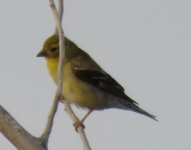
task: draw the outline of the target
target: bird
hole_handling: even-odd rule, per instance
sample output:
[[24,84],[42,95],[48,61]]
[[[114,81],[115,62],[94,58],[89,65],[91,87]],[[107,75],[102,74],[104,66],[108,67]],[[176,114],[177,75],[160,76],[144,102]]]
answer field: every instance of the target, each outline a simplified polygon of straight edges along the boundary
[[[87,114],[80,120],[80,124],[83,124],[84,121],[91,112],[95,110],[102,110],[111,108],[115,108],[119,109],[128,110],[144,115],[152,119],[157,121],[156,117],[139,107],[137,102],[125,94],[125,90],[116,80],[100,67],[90,55],[84,51],[75,43],[65,36],[64,38],[65,48],[65,55],[63,67],[63,88],[61,93],[61,97],[63,97],[68,102],[76,105],[76,106],[84,108],[88,110]],[[58,82],[58,77],[57,73],[59,58],[59,38],[58,34],[53,34],[44,42],[42,50],[37,54],[37,57],[43,57],[47,60],[47,65],[50,75],[55,83],[56,85]]]

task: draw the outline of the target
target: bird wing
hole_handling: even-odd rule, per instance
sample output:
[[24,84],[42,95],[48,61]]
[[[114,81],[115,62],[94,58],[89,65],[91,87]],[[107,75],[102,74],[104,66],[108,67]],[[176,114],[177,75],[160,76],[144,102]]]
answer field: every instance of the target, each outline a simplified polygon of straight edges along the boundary
[[130,99],[124,92],[124,88],[114,79],[108,74],[105,72],[104,71],[92,70],[86,68],[82,68],[74,67],[73,69],[74,73],[79,79],[88,83],[108,93],[117,97],[124,98],[122,99],[127,99],[132,102],[135,103],[137,103],[136,102]]

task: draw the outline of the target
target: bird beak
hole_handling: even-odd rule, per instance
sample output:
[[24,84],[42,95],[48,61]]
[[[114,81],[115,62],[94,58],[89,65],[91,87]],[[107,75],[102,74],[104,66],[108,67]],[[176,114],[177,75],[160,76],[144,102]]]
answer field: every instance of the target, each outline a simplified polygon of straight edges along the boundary
[[37,57],[42,57],[46,56],[46,52],[42,49],[37,55]]

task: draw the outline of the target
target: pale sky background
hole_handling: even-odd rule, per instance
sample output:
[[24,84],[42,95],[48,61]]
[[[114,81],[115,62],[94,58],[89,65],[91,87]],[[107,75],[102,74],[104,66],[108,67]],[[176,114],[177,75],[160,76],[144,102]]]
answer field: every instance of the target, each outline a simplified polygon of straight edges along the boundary
[[[125,87],[127,94],[138,102],[140,106],[149,112],[154,114],[159,118],[159,123],[141,115],[129,111],[125,111],[114,109],[94,112],[85,122],[87,135],[93,150],[191,150],[191,144],[191,60],[191,0],[75,0],[65,0],[65,5],[64,28],[66,35],[92,56],[103,68]],[[49,5],[48,0],[25,0],[13,1],[1,0],[0,3],[0,66],[1,70],[0,79],[0,104],[8,110],[28,131],[34,135],[39,136],[44,128],[50,108],[52,103],[55,90],[55,86],[48,74],[44,59],[35,57],[41,48],[44,40],[54,32],[54,20]],[[49,144],[49,150],[82,150],[82,144],[79,136],[74,130],[70,119],[63,109],[61,104],[56,117]],[[0,149],[5,150],[15,150],[15,149],[0,133]],[[76,109],[79,115],[84,114],[84,111]]]

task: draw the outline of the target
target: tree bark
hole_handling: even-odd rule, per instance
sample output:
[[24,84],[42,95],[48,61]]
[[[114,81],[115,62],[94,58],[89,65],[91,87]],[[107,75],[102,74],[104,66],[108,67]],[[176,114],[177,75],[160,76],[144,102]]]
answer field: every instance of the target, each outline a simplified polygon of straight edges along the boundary
[[0,131],[15,147],[20,150],[47,150],[46,146],[41,142],[41,139],[39,139],[33,136],[24,129],[9,113],[0,105]]

